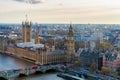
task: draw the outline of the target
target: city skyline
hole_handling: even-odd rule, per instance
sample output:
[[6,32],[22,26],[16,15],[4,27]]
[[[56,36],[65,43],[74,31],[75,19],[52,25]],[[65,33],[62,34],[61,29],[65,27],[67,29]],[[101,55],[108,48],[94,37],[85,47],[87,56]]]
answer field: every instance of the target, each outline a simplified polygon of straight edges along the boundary
[[70,23],[71,20],[74,23],[85,24],[89,23],[94,24],[119,24],[120,18],[119,20],[120,14],[120,9],[119,11],[120,5],[119,6],[120,2],[119,0],[68,0],[70,1],[66,0],[1,0],[0,5],[1,5],[0,10],[0,23],[21,23],[21,21],[25,20],[25,16],[26,14],[28,15],[28,19],[34,22],[43,23]]

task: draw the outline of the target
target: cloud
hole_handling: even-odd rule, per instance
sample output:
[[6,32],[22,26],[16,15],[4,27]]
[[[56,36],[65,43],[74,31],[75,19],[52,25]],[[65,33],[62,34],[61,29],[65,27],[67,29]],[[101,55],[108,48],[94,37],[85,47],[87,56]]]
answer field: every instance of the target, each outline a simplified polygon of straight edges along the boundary
[[60,3],[57,5],[62,6],[63,6],[63,3]]
[[43,0],[14,0],[14,1],[26,3],[31,4],[36,4],[43,3],[45,1]]

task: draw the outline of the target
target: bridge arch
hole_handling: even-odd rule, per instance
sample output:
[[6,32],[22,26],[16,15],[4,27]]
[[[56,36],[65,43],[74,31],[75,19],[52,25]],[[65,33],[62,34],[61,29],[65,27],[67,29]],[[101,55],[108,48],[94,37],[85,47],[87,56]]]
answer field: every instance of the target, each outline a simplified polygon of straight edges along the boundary
[[51,72],[56,72],[58,70],[54,69],[49,69],[45,71],[46,73]]

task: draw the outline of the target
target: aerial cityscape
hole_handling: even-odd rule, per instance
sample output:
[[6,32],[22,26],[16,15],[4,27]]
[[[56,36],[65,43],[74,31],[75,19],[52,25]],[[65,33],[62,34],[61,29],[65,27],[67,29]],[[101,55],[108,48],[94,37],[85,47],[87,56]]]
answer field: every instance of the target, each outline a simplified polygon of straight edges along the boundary
[[0,3],[1,7],[0,8],[0,80],[120,80],[120,21],[120,9],[119,11],[120,5],[120,1],[118,0],[68,0],[11,0],[1,0]]

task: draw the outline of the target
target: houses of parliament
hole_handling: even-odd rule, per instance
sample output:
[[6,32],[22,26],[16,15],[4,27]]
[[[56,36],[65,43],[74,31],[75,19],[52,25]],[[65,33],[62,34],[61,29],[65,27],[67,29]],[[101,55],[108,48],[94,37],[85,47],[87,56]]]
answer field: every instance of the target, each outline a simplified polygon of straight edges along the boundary
[[[22,22],[22,38],[21,42],[17,40],[16,40],[14,44],[13,43],[9,43],[7,44],[5,52],[13,53],[20,56],[22,58],[24,58],[28,60],[32,61],[36,64],[40,65],[49,64],[54,64],[69,63],[74,61],[76,57],[76,56],[79,57],[75,54],[75,49],[74,34],[73,30],[72,25],[70,25],[68,35],[67,33],[67,38],[65,44],[66,44],[66,48],[65,50],[61,50],[55,49],[55,41],[54,39],[51,43],[51,45],[49,45],[46,43],[42,44],[40,41],[39,34],[39,30],[37,29],[35,34],[36,35],[32,36],[32,23],[26,20],[25,22]],[[32,39],[33,38],[35,39]]]

